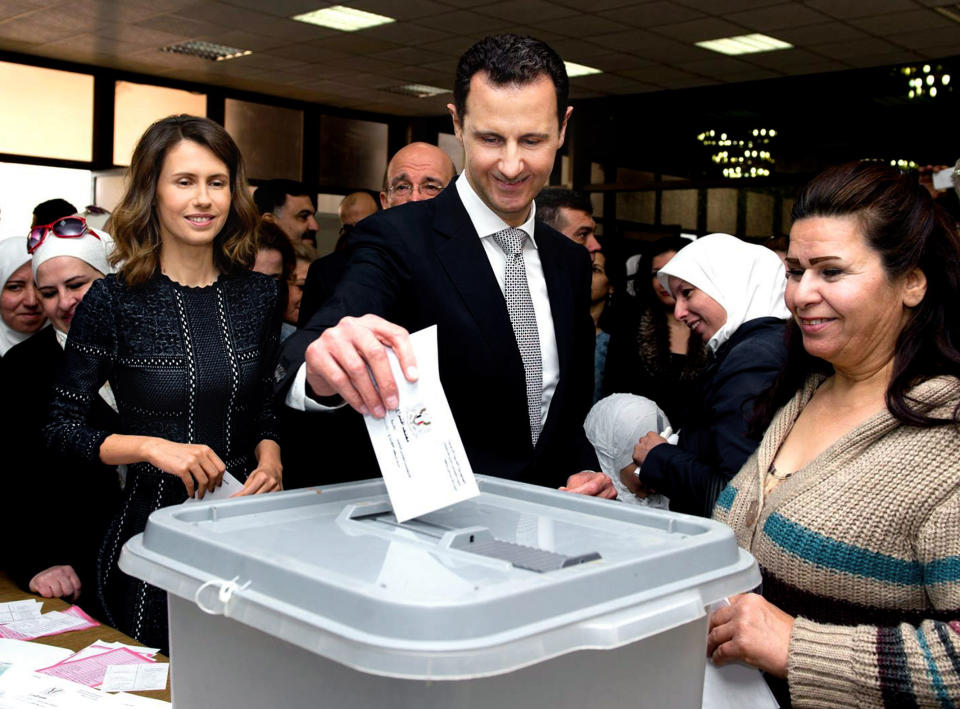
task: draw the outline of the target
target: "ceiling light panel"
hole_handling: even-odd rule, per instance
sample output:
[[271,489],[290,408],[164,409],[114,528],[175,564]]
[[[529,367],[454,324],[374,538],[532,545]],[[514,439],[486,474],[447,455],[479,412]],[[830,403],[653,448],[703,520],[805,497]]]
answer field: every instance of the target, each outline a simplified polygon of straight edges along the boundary
[[204,41],[188,41],[163,47],[160,51],[194,56],[213,61],[223,61],[240,57],[251,55],[252,51]]
[[567,73],[569,78],[590,75],[603,73],[600,69],[572,62],[564,61]]
[[738,55],[756,53],[794,48],[792,44],[783,41],[763,34],[753,34],[696,42],[697,46],[727,55]]
[[338,5],[294,16],[290,19],[302,22],[348,32],[356,31],[395,22],[393,18],[345,6]]
[[443,88],[422,84],[410,84],[401,86],[393,87],[386,89],[391,92],[403,95],[414,96],[418,98],[425,98],[451,92],[450,90]]

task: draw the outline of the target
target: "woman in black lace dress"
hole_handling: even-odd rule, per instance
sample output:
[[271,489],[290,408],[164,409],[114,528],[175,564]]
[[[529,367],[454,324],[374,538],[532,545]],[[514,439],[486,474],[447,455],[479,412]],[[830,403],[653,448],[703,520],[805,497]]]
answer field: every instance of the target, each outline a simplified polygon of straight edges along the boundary
[[[164,592],[118,570],[117,561],[123,543],[144,529],[149,513],[217,487],[226,469],[245,484],[241,494],[267,492],[281,487],[280,453],[270,393],[281,308],[273,279],[250,271],[257,250],[254,235],[256,212],[247,191],[240,151],[223,128],[204,118],[173,116],[152,124],[138,143],[130,169],[128,190],[112,218],[119,273],[94,282],[75,314],[46,432],[50,446],[88,461],[129,465],[123,502],[104,539],[97,563],[97,590],[110,623],[148,645],[167,648],[166,605]],[[119,431],[99,430],[91,424],[90,407],[107,379],[116,397],[120,420]]]

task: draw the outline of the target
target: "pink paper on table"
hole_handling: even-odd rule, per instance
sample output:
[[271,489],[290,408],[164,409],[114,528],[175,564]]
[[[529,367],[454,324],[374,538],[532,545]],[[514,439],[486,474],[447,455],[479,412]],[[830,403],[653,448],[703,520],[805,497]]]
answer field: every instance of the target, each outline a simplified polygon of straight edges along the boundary
[[83,684],[90,687],[95,687],[101,684],[107,667],[111,665],[142,664],[151,664],[154,660],[124,648],[119,648],[99,654],[72,661],[66,660],[46,668],[41,669],[37,672]]
[[0,637],[19,640],[26,640],[94,627],[101,625],[78,607],[74,605],[63,611],[55,611],[41,615],[37,618],[19,621],[4,625],[0,625]]

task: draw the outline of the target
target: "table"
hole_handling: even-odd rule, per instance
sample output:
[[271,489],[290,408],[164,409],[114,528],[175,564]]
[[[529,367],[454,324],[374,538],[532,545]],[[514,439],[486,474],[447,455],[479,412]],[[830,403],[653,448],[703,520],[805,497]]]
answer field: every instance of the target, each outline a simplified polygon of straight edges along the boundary
[[[106,624],[97,627],[65,632],[57,635],[44,637],[31,641],[77,651],[99,639],[109,642],[117,642],[142,646],[142,644]],[[0,570],[0,602],[34,599],[44,603],[43,612],[68,609],[69,604],[59,599],[45,598],[22,590],[14,584],[7,574]],[[168,688],[161,691],[147,691],[134,693],[142,696],[167,701],[171,700],[168,679]],[[159,654],[155,658],[160,662],[167,662],[168,658]]]

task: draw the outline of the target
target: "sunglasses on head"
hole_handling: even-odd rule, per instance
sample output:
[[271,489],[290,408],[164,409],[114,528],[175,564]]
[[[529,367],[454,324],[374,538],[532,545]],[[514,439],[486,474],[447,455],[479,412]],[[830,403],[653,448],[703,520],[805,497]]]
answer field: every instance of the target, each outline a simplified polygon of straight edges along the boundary
[[84,217],[71,216],[59,219],[51,224],[33,227],[28,234],[27,245],[27,250],[30,255],[36,251],[50,233],[59,238],[79,238],[88,233],[100,240],[99,235],[89,228]]

